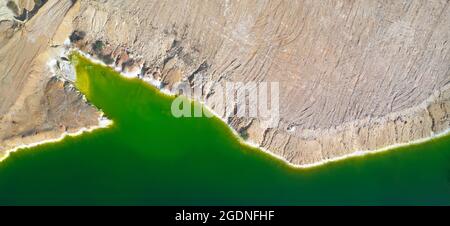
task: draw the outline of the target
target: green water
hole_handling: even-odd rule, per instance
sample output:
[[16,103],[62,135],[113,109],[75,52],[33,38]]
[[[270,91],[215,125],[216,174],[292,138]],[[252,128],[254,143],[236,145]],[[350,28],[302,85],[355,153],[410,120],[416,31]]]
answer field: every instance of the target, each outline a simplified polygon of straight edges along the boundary
[[78,87],[86,94],[89,101],[103,110],[114,123],[111,128],[99,130],[76,137],[68,137],[61,142],[43,145],[14,153],[0,165],[0,204],[67,204],[116,204],[125,205],[138,204],[161,205],[184,204],[193,205],[331,205],[408,204],[412,205],[425,204],[450,205],[450,137],[436,139],[427,143],[384,153],[350,159],[307,170],[290,168],[281,162],[257,150],[241,145],[233,136],[232,132],[219,119],[197,118],[173,118],[170,113],[171,97],[164,96],[155,89],[138,80],[123,79],[111,70],[91,63],[78,57]]

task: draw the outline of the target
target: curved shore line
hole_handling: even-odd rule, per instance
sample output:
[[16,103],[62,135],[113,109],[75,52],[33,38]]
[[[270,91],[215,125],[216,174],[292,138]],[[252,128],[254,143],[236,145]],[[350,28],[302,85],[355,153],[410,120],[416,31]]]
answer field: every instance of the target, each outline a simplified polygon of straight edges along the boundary
[[378,149],[370,151],[370,150],[357,151],[337,157],[323,160],[314,163],[304,164],[294,164],[290,162],[285,158],[279,155],[275,154],[264,148],[259,147],[256,145],[248,142],[244,143],[251,146],[251,147],[255,147],[272,156],[284,162],[288,165],[293,168],[308,169],[317,167],[325,165],[331,163],[338,162],[350,159],[372,155],[383,153],[385,152],[396,151],[395,149],[403,148],[410,146],[423,144],[431,141],[437,139],[450,135],[450,128],[445,131],[431,136],[430,137],[418,139],[410,142],[394,144]]
[[[294,164],[282,156],[274,153],[249,140],[244,140],[235,129],[228,124],[225,119],[224,119],[202,101],[193,99],[186,97],[191,101],[200,103],[203,108],[207,109],[209,113],[213,115],[220,120],[230,129],[233,134],[235,139],[242,145],[257,149],[270,156],[278,160],[280,160],[288,166],[297,169],[307,169],[322,166],[331,163],[353,158],[362,157],[368,155],[376,154],[389,151],[395,151],[394,149],[425,143],[434,139],[443,137],[450,134],[450,129],[448,129],[443,132],[437,134],[433,134],[429,137],[419,139],[404,143],[400,143],[373,150],[361,150],[333,158],[325,159],[314,163],[302,164]],[[4,161],[12,153],[21,149],[32,148],[43,144],[59,142],[67,136],[74,137],[81,135],[86,132],[92,132],[97,129],[106,128],[110,127],[113,123],[113,120],[105,119],[102,114],[99,118],[99,122],[97,126],[93,126],[88,128],[84,127],[74,132],[64,132],[59,137],[40,141],[28,144],[23,144],[6,151],[4,156],[0,158],[0,162]],[[152,79],[143,79],[138,76],[132,77],[126,74],[125,74],[113,65],[109,65],[78,49],[72,48],[64,50],[64,55],[67,56],[74,52],[75,52],[91,61],[92,63],[111,68],[119,74],[123,79],[138,79],[155,88],[163,94],[172,97],[176,95],[169,90],[158,86],[159,81]]]
[[[429,137],[419,139],[408,142],[395,144],[372,150],[361,150],[333,158],[325,159],[314,163],[302,164],[296,164],[292,163],[281,155],[276,154],[265,148],[264,148],[250,140],[244,140],[235,129],[228,124],[225,119],[224,119],[202,101],[197,100],[186,97],[191,101],[200,103],[202,107],[207,109],[209,113],[210,113],[220,120],[230,129],[237,140],[241,145],[245,145],[249,147],[258,149],[263,152],[283,162],[289,167],[299,169],[307,169],[322,166],[331,163],[359,157],[391,151],[395,151],[394,149],[425,143],[434,139],[444,137],[450,134],[450,128],[441,133],[433,134]],[[161,93],[172,97],[176,94],[167,89],[162,88],[157,85],[159,81],[152,79],[143,79],[137,76],[133,77],[123,73],[118,68],[113,65],[109,65],[78,49],[70,49],[69,52],[76,52],[88,59],[93,63],[114,69],[123,79],[138,79],[149,85],[150,85],[158,89]]]
[[105,118],[102,113],[98,119],[98,125],[89,127],[83,127],[74,132],[63,132],[59,137],[35,142],[28,144],[22,144],[11,149],[4,151],[5,155],[0,158],[0,163],[5,160],[10,156],[10,154],[18,151],[22,149],[26,149],[36,147],[45,144],[52,143],[56,143],[62,141],[64,138],[69,137],[74,137],[79,136],[85,133],[92,132],[95,130],[99,129],[108,128],[114,124],[114,122],[113,121],[106,118]]

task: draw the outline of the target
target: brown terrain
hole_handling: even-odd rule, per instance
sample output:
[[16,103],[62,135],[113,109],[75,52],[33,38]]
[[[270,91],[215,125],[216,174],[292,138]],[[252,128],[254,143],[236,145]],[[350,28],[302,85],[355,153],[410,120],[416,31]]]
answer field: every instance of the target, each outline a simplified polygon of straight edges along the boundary
[[[55,54],[56,48],[52,47],[61,44],[70,33],[63,35],[65,29],[63,21],[72,6],[72,1],[47,1],[35,15],[24,23],[11,18],[0,21],[0,73],[0,160],[6,156],[6,151],[20,145],[34,143],[44,140],[58,138],[63,132],[75,132],[81,128],[97,125],[100,114],[96,109],[84,101],[82,96],[69,84],[55,78],[49,70],[47,62],[50,57]],[[17,6],[21,8],[22,4],[33,9],[34,3],[33,1],[18,1]]]
[[[277,128],[264,127],[260,118],[232,118],[228,120],[230,126],[256,144],[296,165],[306,165],[337,158],[363,150],[371,151],[395,144],[410,142],[445,132],[450,126],[450,4],[449,0],[415,1],[330,0],[326,1],[262,0],[254,1],[216,0],[150,0],[98,1],[80,0],[75,3],[69,0],[54,1],[50,0],[24,21],[13,19],[4,7],[0,11],[0,153],[15,145],[45,139],[39,134],[57,134],[67,130],[96,125],[99,112],[85,102],[68,81],[54,78],[45,64],[61,46],[62,42],[71,35],[72,45],[127,72],[141,70],[140,78],[161,80],[167,89],[175,89],[176,83],[202,75],[215,85],[227,82],[272,81],[280,82],[280,108],[281,120]],[[16,1],[16,15],[23,14],[24,9],[36,8],[25,1]],[[203,98],[210,102],[217,98],[212,87],[204,86]],[[216,112],[224,118],[224,112]]]

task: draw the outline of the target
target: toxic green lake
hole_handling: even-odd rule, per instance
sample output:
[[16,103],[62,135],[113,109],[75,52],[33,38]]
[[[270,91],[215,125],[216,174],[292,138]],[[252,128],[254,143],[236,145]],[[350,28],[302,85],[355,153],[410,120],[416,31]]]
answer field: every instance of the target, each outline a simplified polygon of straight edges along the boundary
[[450,140],[448,136],[420,144],[376,154],[353,158],[308,169],[295,169],[257,149],[240,144],[226,124],[216,118],[174,118],[171,113],[171,104],[174,97],[166,96],[156,89],[137,79],[125,79],[111,69],[95,64],[75,54],[72,60],[77,62],[77,86],[92,104],[103,110],[106,116],[115,122],[111,127],[97,130],[75,137],[67,137],[60,142],[46,144],[16,152],[0,164],[0,205],[84,205],[291,205],[399,205],[450,205]]

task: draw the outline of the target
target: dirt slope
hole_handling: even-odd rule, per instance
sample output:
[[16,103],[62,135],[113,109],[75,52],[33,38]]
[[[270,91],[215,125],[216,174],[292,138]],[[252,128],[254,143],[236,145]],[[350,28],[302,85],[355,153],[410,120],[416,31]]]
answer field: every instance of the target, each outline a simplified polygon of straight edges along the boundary
[[[141,78],[160,79],[168,88],[175,89],[177,82],[191,78],[195,75],[204,75],[209,83],[222,84],[226,82],[271,81],[280,82],[280,100],[281,120],[277,128],[268,128],[261,124],[261,118],[230,118],[229,123],[237,131],[248,136],[248,140],[261,146],[295,164],[305,165],[344,156],[359,150],[371,150],[428,137],[444,131],[450,127],[450,92],[448,88],[450,84],[450,9],[448,0],[414,1],[360,1],[270,0],[248,1],[218,0],[147,0],[102,1],[81,0],[76,14],[71,21],[72,30],[82,35],[74,40],[77,47],[119,67],[128,72],[142,70]],[[19,90],[23,85],[19,70],[24,70],[19,64],[16,69],[12,68],[1,78]],[[62,17],[67,6],[63,3],[56,4],[61,8],[50,7],[46,10],[57,10],[48,25],[42,25],[44,29],[50,29]],[[17,99],[16,94],[0,100],[0,113],[4,113]],[[217,98],[213,87],[205,87],[202,95],[211,101]],[[42,49],[33,45],[30,49],[36,51]],[[101,42],[97,49],[92,49],[96,42]],[[224,117],[225,112],[216,112]]]

